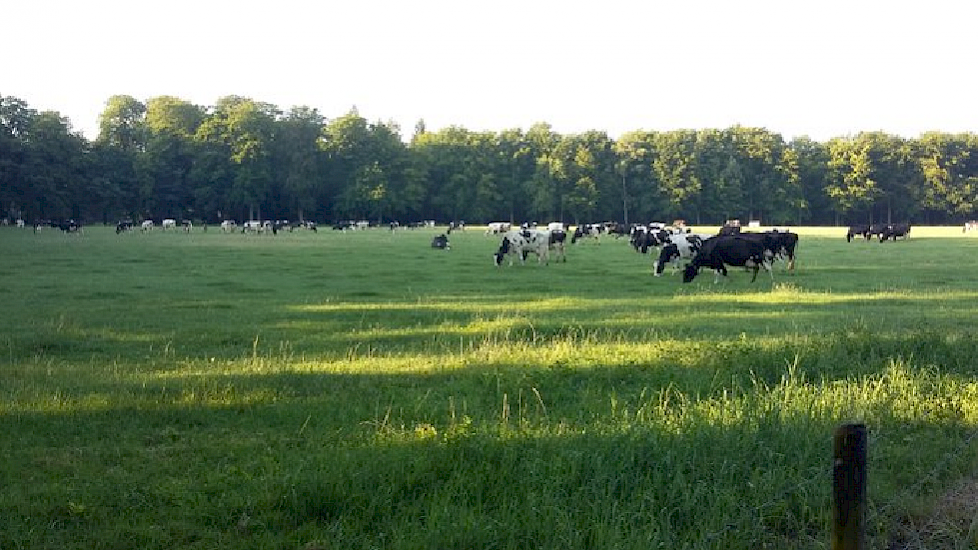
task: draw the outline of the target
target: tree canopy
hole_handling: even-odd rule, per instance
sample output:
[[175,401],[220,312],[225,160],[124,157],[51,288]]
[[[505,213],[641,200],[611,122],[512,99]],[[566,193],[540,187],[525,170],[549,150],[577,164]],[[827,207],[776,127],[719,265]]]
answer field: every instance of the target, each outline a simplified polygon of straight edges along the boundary
[[729,218],[755,219],[777,225],[891,221],[955,223],[976,217],[978,206],[978,135],[933,132],[910,139],[875,131],[837,137],[823,144],[804,137],[787,143],[780,134],[754,127],[627,132],[616,140],[599,130],[561,136],[545,123],[497,132],[474,132],[458,126],[431,132],[420,119],[407,142],[396,123],[364,120],[355,109],[332,119],[305,105],[286,109],[239,95],[222,97],[212,106],[199,106],[169,95],[140,100],[123,94],[109,97],[99,120],[100,135],[92,142],[72,130],[70,122],[55,112],[37,112],[20,98],[0,96],[0,197],[4,216],[33,219],[74,217],[92,222],[167,217],[217,222],[223,219],[368,219],[373,221],[464,220],[477,223],[495,220],[581,223],[600,221],[642,222],[682,218],[701,224],[717,224]]

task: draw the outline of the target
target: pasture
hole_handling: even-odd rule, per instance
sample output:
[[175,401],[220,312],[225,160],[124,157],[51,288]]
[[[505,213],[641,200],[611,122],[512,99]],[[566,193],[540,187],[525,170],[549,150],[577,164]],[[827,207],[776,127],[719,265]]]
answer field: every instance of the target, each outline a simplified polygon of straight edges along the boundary
[[978,462],[978,286],[978,239],[956,228],[915,228],[908,242],[845,242],[845,228],[802,228],[795,274],[777,265],[774,280],[732,269],[729,281],[714,286],[710,272],[684,286],[680,275],[650,276],[652,259],[611,238],[568,246],[567,263],[495,268],[491,257],[500,240],[474,228],[452,234],[450,251],[429,248],[439,229],[295,232],[268,236],[195,232],[115,234],[112,227],[86,227],[82,235],[0,228],[0,548],[7,549],[232,549],[472,549],[687,549],[828,548],[832,430],[842,421],[864,421],[870,432],[867,534],[870,548],[973,548],[978,542],[978,494],[973,476]]

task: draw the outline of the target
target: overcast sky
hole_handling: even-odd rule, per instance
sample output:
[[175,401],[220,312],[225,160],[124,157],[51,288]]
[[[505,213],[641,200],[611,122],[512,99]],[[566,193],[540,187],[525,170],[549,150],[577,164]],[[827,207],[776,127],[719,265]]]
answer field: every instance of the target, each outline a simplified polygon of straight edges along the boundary
[[3,62],[0,68],[0,95],[18,97],[37,110],[57,110],[90,139],[96,138],[98,117],[110,95],[127,94],[141,101],[167,94],[207,107],[226,94],[244,96],[288,109],[298,104],[317,108],[327,119],[341,116],[354,107],[369,121],[394,121],[407,139],[420,118],[431,131],[455,124],[473,131],[524,128],[545,121],[562,135],[600,129],[615,139],[626,131],[719,128],[738,125],[767,127],[789,139],[803,134],[820,141],[865,130],[880,130],[912,138],[926,131],[977,132],[978,1],[734,0],[625,1],[621,0],[372,0],[324,1],[170,0],[162,3],[125,0],[14,0],[3,8]]

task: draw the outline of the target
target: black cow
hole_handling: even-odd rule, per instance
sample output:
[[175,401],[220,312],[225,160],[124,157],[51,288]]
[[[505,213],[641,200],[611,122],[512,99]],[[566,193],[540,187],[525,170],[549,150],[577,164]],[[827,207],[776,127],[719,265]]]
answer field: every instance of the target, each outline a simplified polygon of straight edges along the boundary
[[683,275],[683,282],[687,283],[693,281],[702,266],[713,269],[716,274],[714,283],[719,282],[719,275],[727,276],[727,265],[749,268],[753,268],[753,274],[751,282],[755,282],[759,268],[763,266],[771,275],[773,282],[773,276],[765,246],[760,239],[753,238],[746,238],[738,236],[716,236],[704,241],[699,251],[690,263],[686,265]]
[[859,224],[857,225],[853,225],[849,227],[846,236],[847,242],[851,242],[852,239],[856,236],[862,236],[865,240],[869,240],[871,237],[870,230],[870,226],[866,224]]
[[912,226],[908,223],[900,223],[898,224],[891,224],[886,226],[884,230],[880,235],[880,243],[891,238],[895,241],[899,236],[907,240]]
[[872,224],[869,229],[866,238],[869,239],[874,236],[878,237],[881,242],[882,240],[882,235],[886,232],[888,225],[886,224]]
[[60,229],[65,233],[76,233],[81,232],[82,227],[81,224],[72,219],[65,221],[51,221],[50,224],[51,227]]
[[449,240],[446,234],[440,234],[432,239],[431,247],[445,250],[449,250],[450,248]]

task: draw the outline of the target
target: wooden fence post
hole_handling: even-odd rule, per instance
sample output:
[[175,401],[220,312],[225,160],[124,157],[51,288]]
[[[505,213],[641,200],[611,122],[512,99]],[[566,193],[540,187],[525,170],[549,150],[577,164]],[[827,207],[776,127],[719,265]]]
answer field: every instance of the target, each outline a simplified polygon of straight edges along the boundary
[[833,519],[832,550],[863,550],[865,537],[867,432],[865,424],[844,424],[836,430],[834,438],[833,499]]

